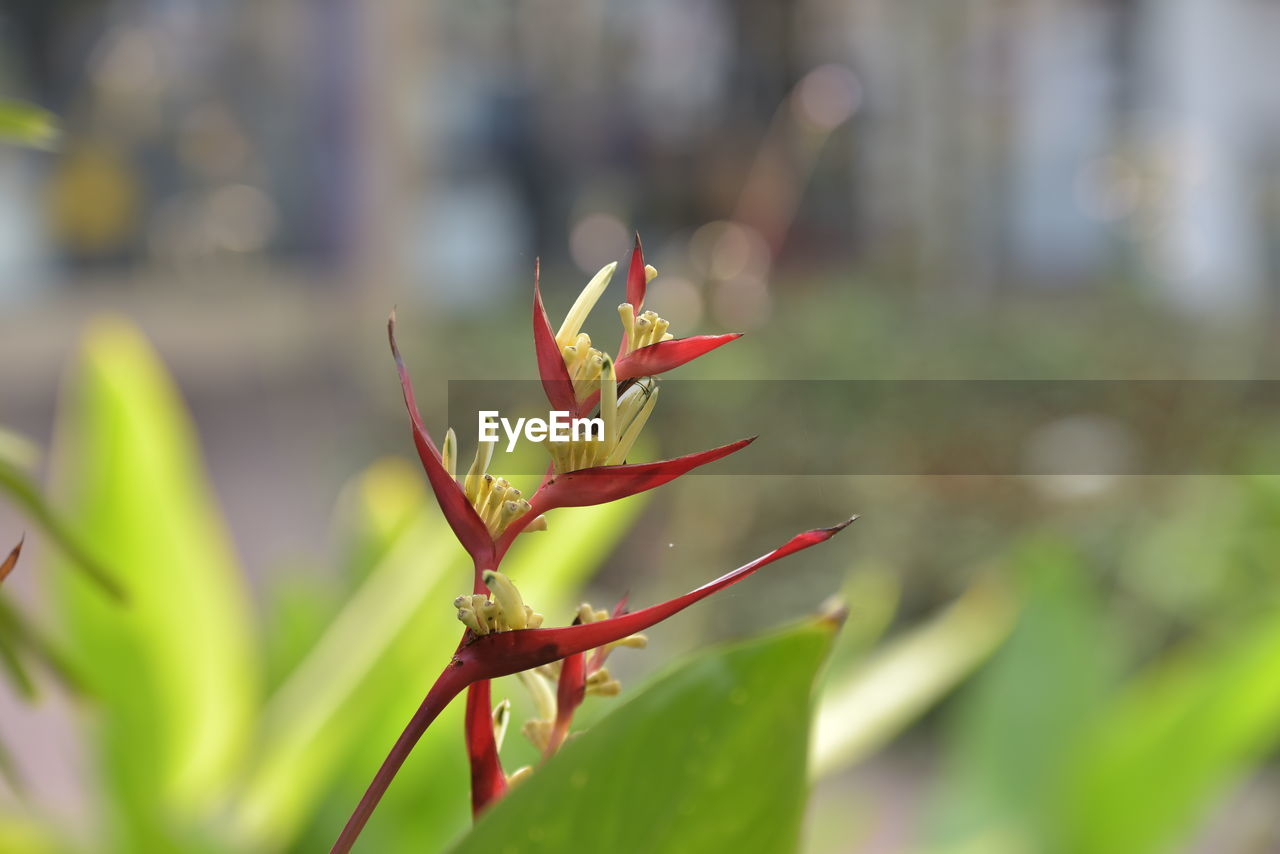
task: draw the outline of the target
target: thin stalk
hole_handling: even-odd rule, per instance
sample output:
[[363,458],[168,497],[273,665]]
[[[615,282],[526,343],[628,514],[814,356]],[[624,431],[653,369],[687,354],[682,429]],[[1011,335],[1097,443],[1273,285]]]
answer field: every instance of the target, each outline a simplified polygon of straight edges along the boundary
[[330,854],[347,854],[350,850],[393,779],[425,731],[440,713],[469,683],[461,662],[456,659],[451,662],[432,687],[386,757],[331,850]]

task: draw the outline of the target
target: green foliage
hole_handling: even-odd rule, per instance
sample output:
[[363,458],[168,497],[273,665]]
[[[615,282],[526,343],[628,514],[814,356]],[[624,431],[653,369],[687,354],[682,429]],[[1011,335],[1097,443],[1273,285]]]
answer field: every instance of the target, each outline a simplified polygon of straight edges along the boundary
[[1162,662],[1125,689],[1114,706],[1085,739],[1068,771],[1060,804],[1057,829],[1063,852],[1088,851],[1100,854],[1139,854],[1161,852],[1193,830],[1223,786],[1270,754],[1280,741],[1280,619],[1271,615],[1223,640],[1202,645]]
[[66,385],[60,411],[54,461],[56,488],[78,540],[93,550],[93,556],[118,568],[128,592],[128,607],[120,607],[78,577],[54,574],[55,604],[67,631],[70,656],[98,702],[96,732],[117,848],[124,850],[185,850],[182,827],[208,819],[218,808],[247,753],[259,688],[256,648],[244,583],[201,467],[194,432],[176,390],[142,337],[119,321],[101,321],[91,329]]
[[594,727],[574,739],[533,776],[490,810],[454,852],[483,852],[644,851],[652,854],[714,851],[790,852],[796,847],[807,790],[805,756],[816,674],[831,646],[837,625],[820,617],[769,636],[705,653],[661,676]]

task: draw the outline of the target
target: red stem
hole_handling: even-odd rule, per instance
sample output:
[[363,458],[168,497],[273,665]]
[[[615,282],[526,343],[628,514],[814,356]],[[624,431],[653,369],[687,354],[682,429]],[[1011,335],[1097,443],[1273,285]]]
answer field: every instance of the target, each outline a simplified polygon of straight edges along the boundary
[[470,680],[461,661],[454,659],[436,681],[386,757],[331,850],[330,854],[347,854],[350,850],[393,779],[424,732],[439,714],[467,685]]
[[477,818],[486,807],[501,797],[506,792],[506,777],[502,768],[493,727],[490,681],[483,680],[474,683],[468,688],[465,722],[465,735],[471,771],[471,789],[473,818]]

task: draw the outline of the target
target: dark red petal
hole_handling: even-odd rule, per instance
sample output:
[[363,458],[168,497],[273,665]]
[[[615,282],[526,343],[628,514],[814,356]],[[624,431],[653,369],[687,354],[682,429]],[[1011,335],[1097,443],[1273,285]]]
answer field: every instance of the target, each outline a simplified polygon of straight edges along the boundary
[[646,292],[647,280],[642,247],[639,235],[637,232],[628,270],[627,283],[627,302],[632,305],[637,315],[641,312]]
[[485,808],[503,795],[507,787],[505,774],[502,768],[493,728],[490,683],[485,680],[473,683],[468,689],[465,719],[465,734],[471,771],[472,815],[477,817]]
[[446,471],[437,448],[423,424],[416,402],[410,379],[395,338],[396,317],[393,311],[388,320],[388,337],[399,375],[406,407],[410,415],[415,445],[433,491],[444,515],[455,535],[470,554],[479,562],[491,564],[494,551],[494,543],[484,523],[475,511],[462,488]]
[[558,475],[536,496],[541,502],[538,512],[561,507],[584,506],[610,502],[658,487],[698,467],[723,458],[745,447],[755,440],[751,437],[709,450],[657,462],[593,467]]
[[720,459],[749,445],[755,436],[713,449],[672,459],[650,463],[594,467],[552,477],[544,482],[530,499],[531,509],[508,526],[498,541],[497,552],[499,558],[505,554],[518,534],[539,515],[557,508],[594,505],[621,499],[663,485],[695,468]]
[[[637,233],[628,271],[627,280],[626,300],[632,307],[637,316],[641,312],[646,292],[647,280],[640,237]],[[624,354],[629,348],[628,336],[624,330],[619,351]]]
[[535,289],[533,309],[533,329],[536,357],[542,384],[548,400],[553,410],[575,412],[577,407],[570,378],[560,348],[555,339],[540,293],[540,263],[535,267]]
[[23,537],[15,547],[10,552],[2,564],[0,564],[0,582],[3,582],[15,567],[20,555],[24,543],[25,537]]
[[456,657],[477,674],[474,678],[495,678],[533,668],[599,647],[649,628],[697,602],[741,580],[768,564],[829,539],[854,520],[850,519],[836,526],[808,531],[794,537],[781,547],[686,594],[658,605],[597,622],[560,628],[519,630],[481,636],[459,650]]
[[567,737],[574,714],[584,700],[586,671],[584,653],[577,653],[566,658],[563,662],[557,686],[557,717],[543,754],[550,756],[554,754]]
[[680,366],[710,351],[741,337],[741,332],[718,335],[703,335],[660,342],[632,351],[617,361],[616,367],[617,379],[620,383],[633,378],[657,375]]

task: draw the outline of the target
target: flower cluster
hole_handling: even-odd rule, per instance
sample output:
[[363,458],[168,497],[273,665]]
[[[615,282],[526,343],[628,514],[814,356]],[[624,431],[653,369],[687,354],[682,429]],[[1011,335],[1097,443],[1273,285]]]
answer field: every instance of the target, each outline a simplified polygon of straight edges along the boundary
[[578,416],[597,411],[605,426],[603,438],[547,444],[550,460],[545,476],[528,498],[504,479],[488,474],[494,445],[481,442],[469,471],[459,480],[456,435],[448,430],[441,448],[434,443],[418,411],[412,385],[396,342],[394,313],[389,321],[388,332],[419,457],[444,516],[474,563],[473,591],[452,601],[465,630],[456,652],[384,762],[332,850],[348,851],[410,750],[441,710],[462,691],[467,691],[465,726],[471,773],[473,811],[480,812],[529,770],[504,774],[497,751],[509,721],[509,704],[492,705],[489,680],[517,673],[532,693],[539,716],[523,730],[546,757],[555,752],[568,735],[574,713],[587,695],[614,696],[621,687],[604,665],[611,650],[619,646],[642,647],[646,642],[643,631],[783,557],[825,541],[849,523],[800,533],[773,551],[677,598],[633,612],[622,601],[611,613],[583,604],[570,627],[543,628],[543,616],[526,604],[512,580],[498,570],[503,558],[519,534],[546,528],[546,513],[559,508],[606,503],[652,489],[748,446],[750,438],[705,451],[656,462],[631,464],[626,460],[658,401],[657,376],[738,338],[738,333],[674,338],[667,320],[644,308],[647,285],[658,272],[645,264],[638,237],[626,277],[626,300],[618,308],[623,330],[616,358],[595,347],[581,327],[611,281],[617,265],[608,265],[593,277],[576,300],[556,333],[551,329],[535,271],[532,336],[541,383],[551,408]]

